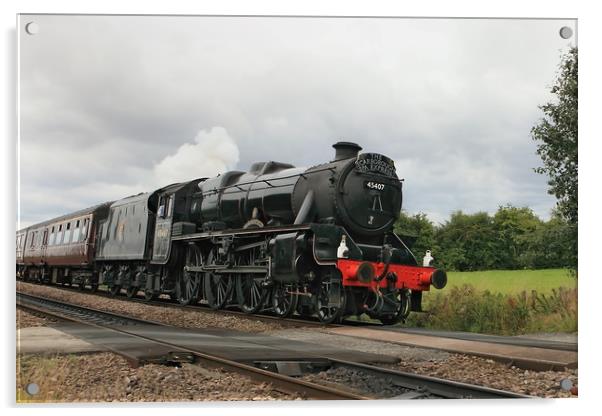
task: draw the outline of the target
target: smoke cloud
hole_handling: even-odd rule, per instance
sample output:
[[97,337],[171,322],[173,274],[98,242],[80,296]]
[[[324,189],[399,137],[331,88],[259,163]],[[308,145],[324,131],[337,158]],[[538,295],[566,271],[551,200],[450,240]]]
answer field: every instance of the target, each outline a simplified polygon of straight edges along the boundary
[[194,143],[186,143],[180,146],[174,154],[166,157],[153,168],[155,183],[159,186],[185,181],[201,177],[210,177],[234,168],[239,160],[239,150],[236,143],[225,128],[217,126],[209,130],[200,130],[194,139]]

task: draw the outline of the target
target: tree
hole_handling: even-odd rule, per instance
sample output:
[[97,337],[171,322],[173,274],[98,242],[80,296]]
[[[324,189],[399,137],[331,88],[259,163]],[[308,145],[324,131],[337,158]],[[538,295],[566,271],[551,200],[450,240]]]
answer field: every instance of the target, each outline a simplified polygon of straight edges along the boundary
[[408,215],[405,211],[401,211],[400,215],[395,225],[394,231],[401,236],[404,242],[410,243],[411,249],[417,259],[421,262],[422,258],[425,254],[426,250],[432,250],[435,257],[438,255],[435,245],[435,228],[433,224],[424,213],[419,213],[412,216]]
[[543,166],[535,169],[539,174],[546,174],[549,178],[549,193],[556,196],[560,213],[567,219],[569,223],[576,226],[578,219],[577,205],[578,163],[578,53],[577,48],[573,48],[563,57],[560,67],[560,73],[551,91],[556,96],[556,100],[539,107],[544,112],[544,117],[531,131],[532,138],[538,142],[537,152],[542,158]]
[[466,214],[461,211],[452,212],[450,220],[435,226],[424,213],[410,215],[402,211],[395,225],[395,231],[409,246],[420,262],[426,250],[432,250],[436,266],[452,271],[462,271],[500,269],[534,269],[567,267],[575,269],[576,260],[572,246],[576,241],[572,232],[573,228],[557,209],[553,210],[551,219],[544,222],[528,207],[515,207],[511,205],[499,206],[496,213],[492,216],[485,212]]
[[532,138],[539,143],[537,150],[543,161],[543,167],[537,168],[536,172],[548,175],[550,188],[548,192],[556,196],[558,200],[558,211],[567,220],[568,226],[567,233],[572,267],[577,270],[578,187],[578,48],[573,48],[563,57],[560,67],[560,73],[551,91],[556,96],[557,100],[539,107],[544,113],[544,118],[531,131]]
[[493,217],[494,227],[497,233],[500,243],[500,251],[498,255],[498,263],[494,267],[504,269],[515,269],[521,266],[519,260],[524,255],[528,247],[528,239],[542,223],[540,219],[536,216],[530,208],[526,207],[518,208],[510,205],[500,206]]
[[520,267],[537,269],[546,268],[573,267],[576,260],[574,257],[572,249],[573,240],[572,229],[565,218],[555,211],[549,221],[543,222],[531,233],[524,236],[524,240],[525,248],[520,255],[518,261]]
[[440,247],[440,254],[438,258],[439,264],[449,270],[465,271],[490,269],[494,268],[499,264],[500,248],[500,241],[494,226],[493,219],[485,212],[479,212],[472,214],[465,214],[459,210],[451,214],[451,219],[437,229],[435,239]]

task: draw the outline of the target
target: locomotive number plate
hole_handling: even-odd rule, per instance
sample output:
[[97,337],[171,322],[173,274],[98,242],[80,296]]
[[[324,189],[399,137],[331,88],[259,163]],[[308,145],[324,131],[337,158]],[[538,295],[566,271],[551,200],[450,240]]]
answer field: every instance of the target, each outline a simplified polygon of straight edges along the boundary
[[377,182],[371,181],[366,181],[365,184],[366,188],[373,190],[383,191],[385,188],[385,184]]

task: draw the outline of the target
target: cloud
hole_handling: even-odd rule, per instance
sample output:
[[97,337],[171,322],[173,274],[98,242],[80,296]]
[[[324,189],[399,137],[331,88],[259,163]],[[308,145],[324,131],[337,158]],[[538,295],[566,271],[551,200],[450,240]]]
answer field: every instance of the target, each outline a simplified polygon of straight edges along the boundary
[[[111,177],[107,177],[108,181],[101,179],[103,175],[97,173],[103,169],[107,160],[79,158],[76,150],[68,148],[61,151],[56,163],[48,163],[48,156],[35,147],[24,146],[26,154],[22,168],[28,181],[21,187],[27,191],[21,193],[21,205],[27,208],[28,215],[26,220],[17,224],[17,229],[25,227],[52,217],[74,211],[103,202],[116,200],[143,192],[148,192],[173,183],[186,181],[202,177],[211,177],[234,168],[239,158],[239,152],[236,142],[223,127],[214,127],[208,130],[200,130],[191,143],[185,143],[179,147],[173,155],[169,155],[148,169],[142,169],[126,166],[121,169],[121,181],[113,181]],[[115,154],[112,160],[120,160],[119,154]],[[60,186],[61,192],[51,191]],[[82,171],[89,176],[77,174]]]
[[536,107],[550,99],[549,88],[553,82],[561,53],[571,43],[558,37],[558,27],[576,24],[571,20],[383,19],[237,18],[157,16],[74,16],[44,15],[27,17],[19,26],[34,19],[41,26],[39,35],[20,37],[20,107],[21,157],[20,188],[22,221],[35,221],[101,202],[164,186],[170,182],[208,176],[229,169],[248,169],[253,162],[275,160],[308,167],[332,159],[332,144],[340,139],[358,142],[368,152],[382,153],[399,162],[398,172],[406,179],[404,207],[413,212],[424,211],[445,219],[452,210],[491,210],[506,202],[534,207],[544,217],[556,202],[547,193],[546,178],[532,172],[540,163],[528,132],[542,114]]

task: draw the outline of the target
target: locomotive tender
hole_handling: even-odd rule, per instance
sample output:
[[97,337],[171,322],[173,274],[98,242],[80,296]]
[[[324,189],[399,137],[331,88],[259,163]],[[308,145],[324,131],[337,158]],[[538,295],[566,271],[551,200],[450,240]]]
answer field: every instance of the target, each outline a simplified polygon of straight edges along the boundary
[[333,145],[336,151],[333,161],[308,168],[299,168],[280,162],[262,162],[253,164],[248,172],[230,171],[213,178],[201,178],[110,202],[17,231],[17,271],[19,277],[49,283],[74,284],[96,290],[101,283],[115,296],[124,290],[129,298],[142,291],[147,301],[166,293],[184,305],[204,301],[213,309],[235,306],[248,313],[270,310],[282,318],[292,314],[315,315],[324,323],[335,322],[346,316],[364,313],[389,325],[404,320],[411,311],[420,311],[422,291],[446,286],[446,273],[429,266],[419,267],[413,254],[401,238],[392,231],[401,208],[402,188],[392,160],[379,153],[360,153],[361,147],[354,143],[340,142]]

